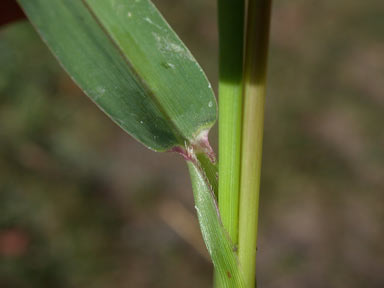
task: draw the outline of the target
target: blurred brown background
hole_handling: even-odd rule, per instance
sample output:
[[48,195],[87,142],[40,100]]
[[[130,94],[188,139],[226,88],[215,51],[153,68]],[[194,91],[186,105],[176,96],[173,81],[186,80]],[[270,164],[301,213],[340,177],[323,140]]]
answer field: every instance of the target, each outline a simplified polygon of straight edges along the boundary
[[[211,266],[206,257],[194,216],[192,194],[186,167],[181,158],[175,155],[154,153],[141,146],[116,126],[82,94],[65,74],[28,24],[20,23],[1,28],[0,40],[0,288],[35,288],[178,287],[211,287]],[[258,266],[258,281],[261,288],[384,287],[384,84],[384,4],[383,0],[351,1],[278,0],[274,2],[263,166]],[[157,5],[202,65],[213,83],[217,85],[217,60],[216,5],[215,0],[156,0]],[[217,134],[215,130],[210,137],[214,143]]]

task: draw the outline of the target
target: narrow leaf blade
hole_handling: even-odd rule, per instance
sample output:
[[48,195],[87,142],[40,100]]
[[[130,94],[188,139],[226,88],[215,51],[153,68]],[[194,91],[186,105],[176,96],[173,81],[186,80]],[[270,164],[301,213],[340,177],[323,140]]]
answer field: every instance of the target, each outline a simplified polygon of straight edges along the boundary
[[216,177],[206,173],[214,168],[206,167],[213,164],[207,161],[202,162],[200,159],[207,156],[201,154],[196,158],[187,162],[191,178],[194,193],[195,205],[203,237],[215,267],[216,277],[219,277],[220,287],[225,288],[232,288],[234,287],[241,288],[245,287],[241,269],[240,269],[234,247],[227,232],[224,227],[221,221],[215,197],[215,189],[217,188]]

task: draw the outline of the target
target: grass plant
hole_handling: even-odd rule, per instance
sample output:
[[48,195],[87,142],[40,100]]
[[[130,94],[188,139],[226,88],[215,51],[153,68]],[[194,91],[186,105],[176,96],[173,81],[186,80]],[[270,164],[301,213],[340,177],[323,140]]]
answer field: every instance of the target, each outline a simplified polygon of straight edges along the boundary
[[[215,269],[215,287],[251,288],[255,286],[255,274],[258,210],[262,147],[267,55],[271,0],[260,0],[218,1],[220,78],[219,85],[219,163],[209,143],[207,134],[217,119],[217,106],[212,87],[200,66],[151,1],[143,0],[17,0],[20,6],[41,37],[64,68],[86,95],[120,127],[150,149],[161,152],[169,151],[181,154],[186,161],[191,177],[197,214],[203,237]],[[12,1],[4,1],[3,6],[17,8]],[[15,19],[23,15],[17,10]]]

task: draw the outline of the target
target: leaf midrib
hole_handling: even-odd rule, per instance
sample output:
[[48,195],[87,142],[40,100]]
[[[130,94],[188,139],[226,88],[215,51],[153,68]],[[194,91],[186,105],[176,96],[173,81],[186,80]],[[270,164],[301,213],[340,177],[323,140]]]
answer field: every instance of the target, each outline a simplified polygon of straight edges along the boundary
[[[186,140],[189,144],[192,140],[186,137],[185,137],[178,127],[174,122],[167,112],[163,107],[146,81],[144,81],[143,77],[140,77],[140,73],[136,70],[134,66],[127,57],[114,38],[109,34],[107,29],[104,25],[98,18],[93,10],[87,2],[87,0],[81,0],[85,7],[92,17],[102,30],[106,36],[111,42],[123,59],[130,69],[134,78],[138,83],[142,84],[143,89],[149,96],[153,101],[155,105],[163,116],[170,124],[170,128],[174,134],[179,146],[184,147]],[[130,35],[126,35],[134,42],[135,42]],[[173,148],[172,146],[170,150]],[[135,46],[138,47],[138,45]]]

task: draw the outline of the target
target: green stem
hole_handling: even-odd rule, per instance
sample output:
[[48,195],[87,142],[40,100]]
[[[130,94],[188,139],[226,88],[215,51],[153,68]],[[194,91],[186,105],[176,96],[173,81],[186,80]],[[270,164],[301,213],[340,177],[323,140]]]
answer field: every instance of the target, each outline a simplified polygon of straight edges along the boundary
[[[242,110],[243,62],[244,22],[245,0],[237,0],[233,1],[223,0],[218,0],[219,40],[219,183],[218,202],[221,218],[224,226],[228,234],[234,245],[237,245],[238,237],[238,220],[239,198],[240,173],[241,134]],[[214,287],[220,288],[224,287],[219,278],[215,270]]]
[[238,235],[238,217],[240,174],[241,134],[242,110],[243,52],[244,22],[245,0],[237,0],[233,1],[223,0],[218,0],[219,22],[219,61],[220,65],[219,86],[219,193],[218,198],[219,206],[222,222],[230,237],[234,245],[237,245]]
[[251,288],[255,287],[255,282],[257,239],[259,197],[263,134],[264,118],[264,110],[268,45],[270,18],[271,0],[249,0],[247,23],[245,59],[243,121],[241,168],[240,197],[239,228],[239,261],[246,283],[246,288]]

